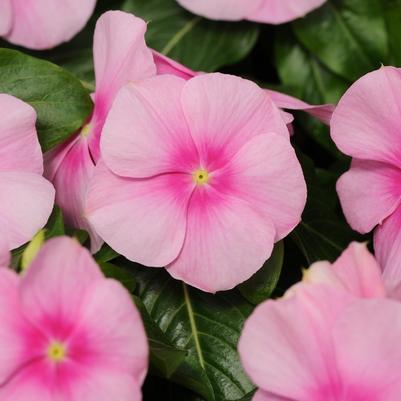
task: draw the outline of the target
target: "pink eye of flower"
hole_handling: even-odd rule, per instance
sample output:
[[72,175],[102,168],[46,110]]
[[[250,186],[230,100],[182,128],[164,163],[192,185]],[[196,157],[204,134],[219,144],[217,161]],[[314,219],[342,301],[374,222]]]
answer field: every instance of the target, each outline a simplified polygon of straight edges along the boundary
[[209,173],[204,169],[198,169],[193,173],[193,177],[194,181],[197,185],[203,185],[209,182]]
[[64,344],[57,341],[52,341],[54,342],[51,342],[47,349],[47,353],[46,353],[49,360],[54,363],[60,363],[64,361],[66,359],[67,355],[67,348]]

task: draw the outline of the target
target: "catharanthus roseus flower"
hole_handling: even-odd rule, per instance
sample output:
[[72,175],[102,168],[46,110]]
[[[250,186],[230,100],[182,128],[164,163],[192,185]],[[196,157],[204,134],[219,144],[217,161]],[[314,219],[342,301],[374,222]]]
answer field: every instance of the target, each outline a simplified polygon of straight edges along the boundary
[[337,190],[346,219],[354,229],[362,233],[370,232],[375,226],[379,225],[375,233],[375,249],[380,265],[388,271],[398,264],[401,259],[401,165],[400,149],[401,131],[400,109],[401,105],[401,70],[393,67],[384,67],[366,75],[353,84],[340,101],[331,121],[331,136],[341,151],[353,158],[350,170],[341,177],[337,184]]
[[104,277],[88,252],[74,240],[65,236],[51,240],[45,244],[27,270],[20,277],[10,269],[0,269],[0,400],[5,401],[30,401],[34,400],[53,401],[65,400],[80,401],[141,400],[141,386],[147,370],[148,346],[142,322],[129,294],[118,282]]
[[285,23],[303,16],[324,4],[327,0],[177,0],[179,4],[192,12],[207,18],[218,20],[247,20],[272,24],[278,24]]
[[147,49],[144,39],[146,28],[146,23],[130,14],[118,11],[113,11],[102,14],[97,23],[94,38],[94,59],[96,82],[96,90],[93,96],[94,102],[94,111],[87,125],[70,139],[45,155],[45,176],[52,181],[56,188],[56,203],[62,208],[67,224],[77,228],[85,229],[91,234],[92,251],[98,250],[102,243],[83,215],[83,209],[86,197],[88,181],[92,175],[96,163],[100,157],[99,142],[101,133],[105,119],[117,92],[127,82],[140,80],[155,74],[156,70],[151,51]]
[[187,81],[172,75],[158,76],[142,82],[125,86],[119,93],[110,112],[102,134],[101,143],[103,162],[98,164],[88,192],[86,214],[100,236],[117,251],[131,260],[150,266],[165,266],[171,275],[205,291],[213,292],[231,288],[253,275],[270,256],[274,243],[288,234],[299,223],[306,199],[306,187],[301,168],[289,141],[289,134],[279,110],[263,90],[253,83],[237,77],[220,74],[204,74]]
[[7,249],[14,249],[26,242],[40,229],[45,225],[52,211],[54,200],[54,189],[50,183],[42,177],[43,169],[43,159],[35,128],[36,114],[31,106],[12,96],[0,93],[0,225],[0,243],[7,243]]
[[69,40],[82,29],[90,17],[96,4],[96,0],[0,0],[0,35],[11,43],[33,49],[49,49]]
[[386,283],[381,277],[378,264],[363,244],[352,244],[333,265],[327,262],[319,262],[313,265],[305,275],[305,280],[291,288],[282,299],[266,301],[257,308],[245,324],[239,344],[239,350],[245,369],[259,389],[252,401],[286,400],[291,401],[397,401],[401,392],[401,354],[399,343],[401,332],[401,306],[399,294],[392,293],[398,300],[386,298]]

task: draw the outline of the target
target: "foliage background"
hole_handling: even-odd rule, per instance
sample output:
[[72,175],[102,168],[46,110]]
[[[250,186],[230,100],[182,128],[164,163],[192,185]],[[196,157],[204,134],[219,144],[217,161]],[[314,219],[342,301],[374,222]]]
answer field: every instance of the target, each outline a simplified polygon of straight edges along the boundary
[[[383,65],[401,66],[401,0],[328,0],[324,6],[300,20],[279,27],[243,22],[230,23],[209,21],[186,12],[173,0],[99,0],[95,15],[85,29],[69,43],[47,52],[28,52],[24,49],[10,50],[8,43],[0,42],[0,91],[13,94],[31,103],[38,112],[38,131],[43,149],[48,150],[67,138],[80,127],[91,111],[90,92],[94,90],[92,54],[92,40],[95,21],[101,13],[110,9],[122,9],[133,13],[149,22],[147,37],[148,45],[195,70],[229,72],[254,80],[262,86],[291,94],[311,103],[336,103],[347,88],[362,75]],[[301,223],[291,235],[276,246],[273,256],[251,280],[232,291],[210,295],[188,287],[174,280],[162,270],[145,268],[127,261],[105,246],[95,257],[106,274],[119,279],[131,291],[144,319],[151,347],[151,371],[144,388],[144,401],[231,401],[251,399],[254,388],[242,370],[236,349],[239,334],[245,319],[258,303],[270,297],[280,296],[293,283],[301,278],[303,269],[318,260],[334,260],[352,239],[365,240],[350,229],[343,217],[335,191],[335,181],[348,168],[349,160],[338,151],[330,138],[328,128],[302,113],[295,113],[295,134],[293,138],[308,184],[308,203]],[[77,236],[83,243],[88,239],[85,233],[72,231],[64,226],[60,212],[56,208],[47,230],[48,237],[66,232]],[[14,263],[18,263],[21,249],[14,253]]]

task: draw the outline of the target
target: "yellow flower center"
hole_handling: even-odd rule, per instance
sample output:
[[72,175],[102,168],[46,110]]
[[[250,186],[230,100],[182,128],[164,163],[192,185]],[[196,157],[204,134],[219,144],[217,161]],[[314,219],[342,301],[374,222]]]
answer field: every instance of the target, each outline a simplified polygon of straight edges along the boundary
[[61,343],[55,341],[50,344],[47,350],[47,356],[51,362],[59,363],[65,360],[67,353],[67,351],[66,346]]
[[193,174],[193,178],[195,182],[197,185],[201,185],[206,184],[209,180],[209,175],[207,171],[203,169],[197,169]]
[[90,135],[91,128],[91,124],[86,124],[81,130],[81,136],[84,137],[88,137],[89,133]]

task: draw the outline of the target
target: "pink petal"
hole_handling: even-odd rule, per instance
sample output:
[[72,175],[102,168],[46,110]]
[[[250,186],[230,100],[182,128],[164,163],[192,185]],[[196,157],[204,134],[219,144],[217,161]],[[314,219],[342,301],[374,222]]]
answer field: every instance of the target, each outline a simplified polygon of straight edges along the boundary
[[10,249],[16,248],[31,239],[37,231],[41,229],[46,223],[52,211],[54,200],[54,189],[50,183],[38,174],[19,172],[0,172],[0,227],[2,228],[0,232],[1,241],[7,242]]
[[253,21],[272,24],[282,24],[304,16],[308,13],[324,4],[327,0],[299,0],[295,1],[291,0],[264,0],[261,6],[249,14],[247,15],[247,19]]
[[101,141],[102,153],[105,162],[110,169],[118,175],[130,177],[147,177],[165,172],[187,172],[199,168],[199,158],[181,109],[180,98],[185,81],[175,76],[163,75],[138,83],[125,86],[118,95],[111,110],[104,128]]
[[383,279],[390,296],[401,300],[401,207],[398,207],[394,213],[384,221],[384,223],[376,229],[374,236],[374,242],[375,254],[379,264],[383,270]]
[[333,115],[331,123],[331,135],[340,150],[348,155],[361,159],[367,159],[390,163],[401,168],[401,141],[400,137],[401,123],[399,117],[401,106],[401,93],[398,89],[401,85],[401,74],[399,69],[392,67],[383,67],[364,76],[354,83],[341,99]]
[[137,383],[142,384],[145,377],[148,365],[148,346],[146,334],[139,314],[128,292],[119,282],[112,280],[103,280],[92,287],[86,296],[84,302],[85,307],[82,311],[78,325],[70,341],[72,347],[83,345],[82,349],[86,346],[89,350],[89,354],[84,356],[76,355],[77,361],[83,364],[89,370],[99,368],[130,375]]
[[11,28],[12,24],[12,9],[11,0],[4,0],[0,2],[0,36],[3,36],[7,34]]
[[43,170],[43,161],[41,149],[38,140],[35,126],[36,120],[36,113],[32,107],[26,103],[12,96],[4,94],[0,94],[0,171],[22,171],[42,174]]
[[280,397],[264,391],[262,390],[258,390],[252,399],[252,401],[294,401],[287,398]]
[[0,268],[3,267],[8,267],[10,263],[11,259],[11,255],[9,251],[8,241],[6,241],[6,239],[2,237],[0,237]]
[[202,165],[212,165],[216,168],[223,165],[247,142],[256,135],[265,134],[272,132],[288,138],[289,132],[279,110],[261,88],[251,82],[238,77],[216,73],[197,76],[186,83],[182,93],[182,106],[193,138],[200,153]]
[[177,0],[180,5],[192,12],[199,15],[210,19],[221,20],[239,20],[243,19],[254,10],[263,4],[263,0],[254,0],[250,2],[247,0],[218,0],[220,1],[212,0]]
[[193,188],[192,176],[182,174],[170,174],[160,175],[146,180],[122,178],[113,174],[101,161],[96,167],[95,174],[90,185],[86,210],[86,215],[100,236],[115,250],[129,259],[145,265],[161,267],[175,259],[181,250],[185,235],[187,207]]
[[5,38],[12,43],[34,49],[48,49],[60,44],[69,40],[82,29],[90,17],[96,4],[96,0],[87,0],[83,2],[80,0],[37,0],[27,3],[26,0],[12,0],[13,12],[13,21],[12,28],[7,34]]
[[71,329],[77,322],[81,309],[84,305],[85,297],[90,288],[103,278],[98,267],[87,250],[74,239],[66,237],[57,237],[45,243],[21,280],[21,304],[27,318],[41,327],[51,337],[67,337]]
[[86,202],[86,196],[90,178],[93,176],[95,166],[91,157],[87,141],[88,140],[79,134],[49,152],[45,156],[45,177],[52,182],[56,189],[56,203],[61,207],[66,224],[72,227],[86,230],[90,234],[91,242],[91,248],[93,253],[99,250],[103,242],[97,234],[84,216],[84,209]]
[[181,64],[169,58],[154,50],[152,50],[153,57],[156,67],[157,71],[157,75],[161,75],[168,74],[177,76],[183,79],[188,80],[199,74],[199,73],[193,71]]
[[237,198],[220,192],[211,186],[196,188],[190,202],[186,235],[184,245],[177,259],[167,267],[168,271],[172,276],[204,291],[213,292],[230,289],[249,278],[261,267],[271,254],[276,233],[272,221],[265,215],[257,213],[247,202]]
[[352,228],[362,233],[370,232],[377,224],[381,224],[383,220],[391,214],[401,202],[401,170],[390,165],[378,162],[358,160],[354,159],[350,170],[341,176],[337,183],[337,190],[346,219]]
[[302,287],[291,297],[273,301],[269,300],[257,307],[245,324],[239,343],[239,352],[246,371],[254,383],[265,391],[271,392],[279,396],[300,401],[321,400],[313,397],[321,388],[328,385],[336,379],[336,371],[334,357],[331,347],[330,333],[336,319],[350,301],[346,294],[334,290],[324,285],[316,285],[312,287]]
[[362,301],[354,304],[346,310],[333,329],[333,333],[338,369],[341,375],[345,393],[347,394],[347,399],[361,401],[398,401],[401,393],[401,349],[398,344],[401,336],[401,303],[385,299]]
[[249,140],[223,169],[216,172],[224,187],[222,190],[229,191],[232,195],[245,200],[256,210],[261,214],[266,213],[274,224],[276,231],[276,242],[284,237],[299,224],[306,201],[306,185],[301,166],[289,141],[281,136],[272,133],[267,135],[260,135]]
[[119,11],[109,11],[102,15],[97,22],[94,38],[94,58],[96,81],[95,106],[91,123],[92,131],[89,137],[89,141],[92,154],[96,162],[100,156],[99,144],[100,136],[105,120],[116,94],[122,86],[131,81],[136,82],[155,75],[156,69],[151,51],[147,48],[144,37],[147,27],[145,22],[131,14]]
[[276,91],[270,90],[265,90],[270,96],[277,107],[284,109],[305,111],[311,115],[325,124],[329,125],[335,106],[330,104],[318,105],[311,105],[296,98]]

